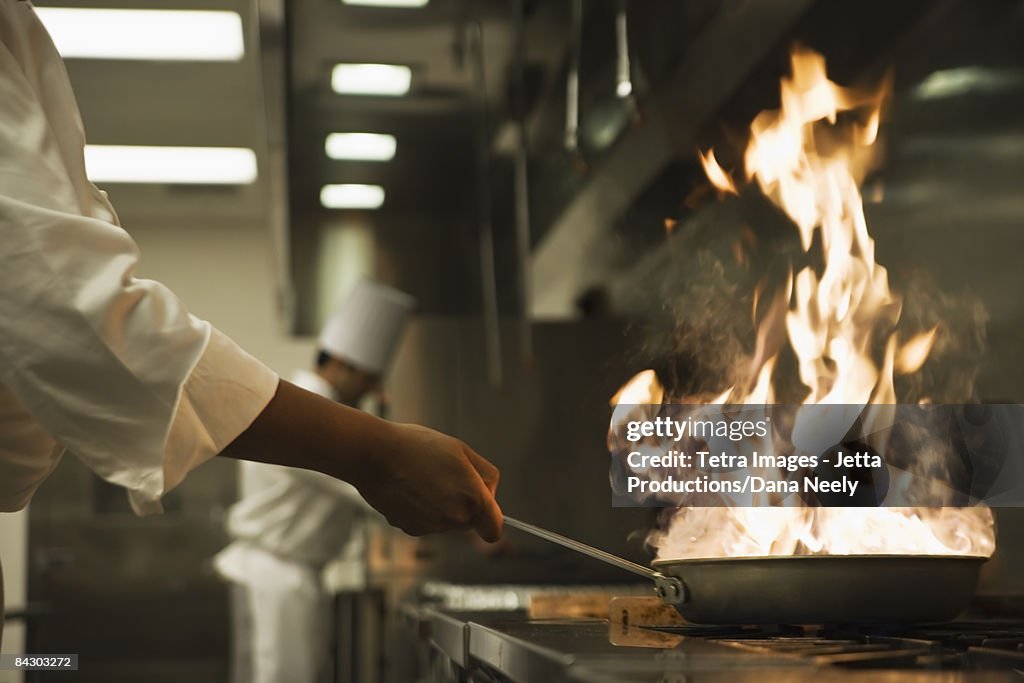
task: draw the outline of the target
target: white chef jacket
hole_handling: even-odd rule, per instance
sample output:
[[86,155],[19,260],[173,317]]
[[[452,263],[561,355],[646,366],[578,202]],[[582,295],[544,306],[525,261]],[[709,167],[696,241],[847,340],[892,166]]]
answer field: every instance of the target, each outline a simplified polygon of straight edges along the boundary
[[[358,532],[359,508],[366,505],[352,486],[321,473],[243,461],[240,465],[240,500],[229,510],[228,530],[233,542],[216,556],[213,563],[220,574],[245,590],[232,592],[234,609],[248,617],[236,620],[232,680],[254,683],[314,682],[327,659],[330,637],[330,613],[333,599],[322,578],[323,563],[342,552],[349,580],[343,588],[357,591],[364,583],[362,534]],[[295,384],[332,400],[338,399],[330,384],[313,372],[297,371],[291,379]]]
[[[228,531],[234,542],[217,557],[217,567],[230,579],[244,583],[267,577],[267,572],[244,569],[258,554],[271,553],[276,559],[319,568],[341,553],[361,563],[361,548],[350,547],[359,535],[353,533],[361,517],[372,512],[353,486],[322,473],[259,463],[241,462],[241,498],[229,511]],[[292,375],[292,383],[335,401],[336,396],[331,385],[316,373],[301,370]]]
[[134,276],[139,255],[135,243],[120,226],[106,195],[88,181],[85,168],[83,127],[64,64],[28,2],[0,0],[0,512],[23,508],[67,448],[107,481],[127,487],[136,512],[160,511],[159,497],[182,480],[190,470],[219,452],[251,424],[276,392],[278,377],[209,324],[189,314],[180,300],[162,284]]

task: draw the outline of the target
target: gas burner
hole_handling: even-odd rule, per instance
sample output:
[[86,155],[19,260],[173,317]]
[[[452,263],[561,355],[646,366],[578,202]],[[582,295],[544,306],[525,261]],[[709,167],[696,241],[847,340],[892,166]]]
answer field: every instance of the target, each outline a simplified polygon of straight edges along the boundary
[[818,666],[836,666],[854,668],[988,669],[1024,669],[1024,622],[955,622],[950,624],[923,626],[900,626],[890,625],[841,627],[769,625],[765,626],[704,626],[691,624],[645,627],[653,630],[713,642],[750,653],[807,660]]
[[941,643],[944,649],[965,653],[966,658],[974,668],[1011,668],[1024,669],[1024,623],[1016,622],[965,622],[945,625],[918,627],[911,630],[913,636]]

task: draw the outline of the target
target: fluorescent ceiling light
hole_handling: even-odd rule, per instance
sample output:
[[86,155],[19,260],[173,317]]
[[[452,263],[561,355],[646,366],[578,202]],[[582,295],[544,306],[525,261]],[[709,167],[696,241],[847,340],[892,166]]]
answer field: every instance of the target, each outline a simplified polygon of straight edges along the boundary
[[323,187],[320,194],[320,200],[323,207],[333,209],[376,209],[382,205],[385,197],[384,189],[378,185],[352,184],[332,184]]
[[947,98],[975,94],[991,94],[1020,88],[1024,83],[1024,70],[1007,68],[993,68],[978,66],[966,66],[943,70],[939,70],[932,73],[917,85],[912,91],[915,98],[922,100]]
[[240,14],[231,11],[103,9],[51,7],[36,7],[37,12],[63,58],[121,59],[130,60],[230,61],[239,61],[244,55],[243,29]]
[[383,7],[417,8],[423,7],[428,4],[428,0],[342,0],[343,4],[350,5],[364,6]]
[[396,140],[394,136],[386,134],[364,133],[332,133],[325,139],[325,152],[330,159],[348,160],[387,161],[394,157],[396,150]]
[[257,179],[256,155],[251,148],[89,145],[88,145],[84,151],[88,177],[94,182],[194,184],[249,184]]
[[334,92],[341,94],[383,95],[396,96],[404,95],[409,91],[411,80],[411,70],[408,66],[384,64],[338,64],[333,68],[331,82]]

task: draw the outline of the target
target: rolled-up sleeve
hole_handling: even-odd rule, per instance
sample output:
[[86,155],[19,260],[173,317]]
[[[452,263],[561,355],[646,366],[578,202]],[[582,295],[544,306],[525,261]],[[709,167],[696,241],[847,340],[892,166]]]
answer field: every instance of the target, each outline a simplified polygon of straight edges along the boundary
[[128,488],[137,512],[158,511],[160,496],[198,465],[216,454],[250,425],[276,392],[277,375],[203,320],[190,315],[180,300],[162,284],[135,276],[139,250],[85,176],[81,124],[60,60],[26,4],[0,1],[0,380],[53,438],[105,479]]

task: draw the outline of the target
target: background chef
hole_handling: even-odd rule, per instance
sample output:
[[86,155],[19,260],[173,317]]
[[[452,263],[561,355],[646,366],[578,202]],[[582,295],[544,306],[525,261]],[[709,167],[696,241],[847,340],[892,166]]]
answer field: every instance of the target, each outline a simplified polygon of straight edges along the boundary
[[[332,589],[356,591],[363,587],[365,546],[363,528],[370,516],[378,517],[351,485],[318,473],[243,461],[241,469],[241,499],[230,509],[228,531],[234,542],[215,558],[219,572],[234,583],[234,682],[313,682],[326,668],[332,598],[323,587],[321,573],[325,564],[332,559]],[[319,339],[319,350],[314,371],[297,370],[291,382],[327,398],[354,407],[377,388],[389,367],[415,301],[409,295],[381,284],[361,280],[341,308],[326,322]]]

